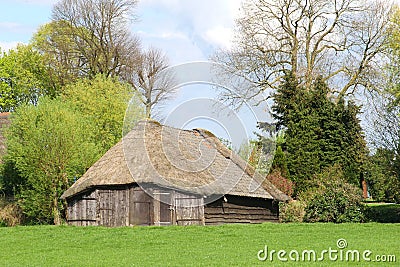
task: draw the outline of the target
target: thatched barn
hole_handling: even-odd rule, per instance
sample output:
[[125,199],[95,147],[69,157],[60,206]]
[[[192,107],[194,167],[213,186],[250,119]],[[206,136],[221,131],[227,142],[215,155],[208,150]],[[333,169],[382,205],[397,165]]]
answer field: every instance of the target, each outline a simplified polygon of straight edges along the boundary
[[78,180],[61,196],[68,202],[67,215],[67,222],[72,225],[128,226],[133,225],[208,225],[228,223],[258,223],[278,220],[278,201],[286,201],[290,198],[267,181],[261,187],[263,177],[237,155],[223,145],[216,137],[206,130],[183,130],[161,125],[151,121],[142,121],[117,144],[107,152]]

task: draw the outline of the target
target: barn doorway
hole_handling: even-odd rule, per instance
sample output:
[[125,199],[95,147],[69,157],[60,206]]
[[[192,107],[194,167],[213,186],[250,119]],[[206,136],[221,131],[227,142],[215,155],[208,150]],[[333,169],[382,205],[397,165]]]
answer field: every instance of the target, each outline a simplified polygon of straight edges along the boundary
[[132,190],[130,190],[129,221],[129,225],[152,225],[152,198],[148,195],[140,188],[135,188]]
[[176,225],[203,225],[204,211],[204,203],[203,198],[184,194],[178,192],[175,196],[175,205]]
[[154,196],[154,219],[155,217],[154,224],[156,225],[163,226],[172,225],[173,223],[173,216],[174,208],[171,204],[172,197],[172,193],[169,191],[158,190],[154,190],[153,194]]

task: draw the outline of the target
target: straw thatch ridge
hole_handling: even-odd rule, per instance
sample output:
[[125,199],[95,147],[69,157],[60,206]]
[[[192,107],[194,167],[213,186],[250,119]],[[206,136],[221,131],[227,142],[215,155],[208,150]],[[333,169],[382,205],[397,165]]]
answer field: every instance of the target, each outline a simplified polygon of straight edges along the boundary
[[268,181],[263,182],[264,189],[260,186],[265,179],[236,154],[227,148],[212,134],[205,130],[200,129],[188,130],[183,130],[161,125],[150,121],[142,121],[118,143],[107,152],[74,184],[61,197],[68,198],[97,186],[114,185],[124,185],[136,183],[143,185],[155,185],[206,196],[220,194],[224,194],[286,201],[290,198],[280,191]]

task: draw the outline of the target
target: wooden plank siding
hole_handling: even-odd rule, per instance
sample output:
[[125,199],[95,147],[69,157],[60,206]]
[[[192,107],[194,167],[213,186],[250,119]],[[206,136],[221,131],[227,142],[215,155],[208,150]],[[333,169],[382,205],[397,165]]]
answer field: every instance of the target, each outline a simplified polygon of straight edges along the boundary
[[184,194],[176,191],[175,196],[175,223],[178,225],[204,225],[204,198],[196,196]]
[[[97,225],[101,226],[114,227],[138,225],[214,225],[228,223],[250,223],[277,222],[279,217],[277,204],[271,200],[232,196],[227,196],[211,203],[204,205],[204,201],[203,197],[181,192],[159,188],[152,188],[144,190],[137,186],[131,186],[119,187],[97,188],[68,200],[67,216],[67,220],[70,225],[83,226]],[[149,195],[145,192],[152,192],[154,198]]]
[[92,191],[85,194],[81,194],[79,198],[75,198],[72,202],[68,203],[67,214],[67,220],[71,225],[80,226],[84,226],[97,225],[96,214],[96,192]]
[[226,196],[225,199],[221,198],[205,206],[204,211],[205,225],[216,225],[228,223],[252,223],[275,222],[279,222],[278,204],[273,202],[272,200],[256,199],[244,197],[232,196]]
[[135,187],[130,189],[130,198],[127,204],[129,205],[129,212],[128,216],[129,220],[129,225],[152,225],[154,221],[153,210],[154,210],[153,203],[153,199],[145,192],[139,187]]
[[98,225],[112,227],[125,226],[129,226],[129,188],[124,189],[97,189],[97,215]]

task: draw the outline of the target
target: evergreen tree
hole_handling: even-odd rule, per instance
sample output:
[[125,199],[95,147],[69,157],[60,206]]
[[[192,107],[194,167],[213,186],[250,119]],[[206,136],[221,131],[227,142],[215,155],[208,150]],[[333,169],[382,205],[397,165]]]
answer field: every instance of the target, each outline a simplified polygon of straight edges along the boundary
[[357,116],[361,110],[352,102],[347,103],[341,98],[337,104],[328,98],[329,89],[321,78],[317,79],[311,88],[304,88],[298,83],[293,75],[288,73],[274,97],[275,103],[273,107],[274,114],[278,127],[285,129],[286,142],[282,147],[286,153],[288,173],[290,177],[296,184],[296,194],[304,191],[311,185],[313,176],[321,172],[325,168],[339,163],[343,167],[345,176],[347,181],[357,185],[362,166],[367,154],[367,150],[359,120]]

